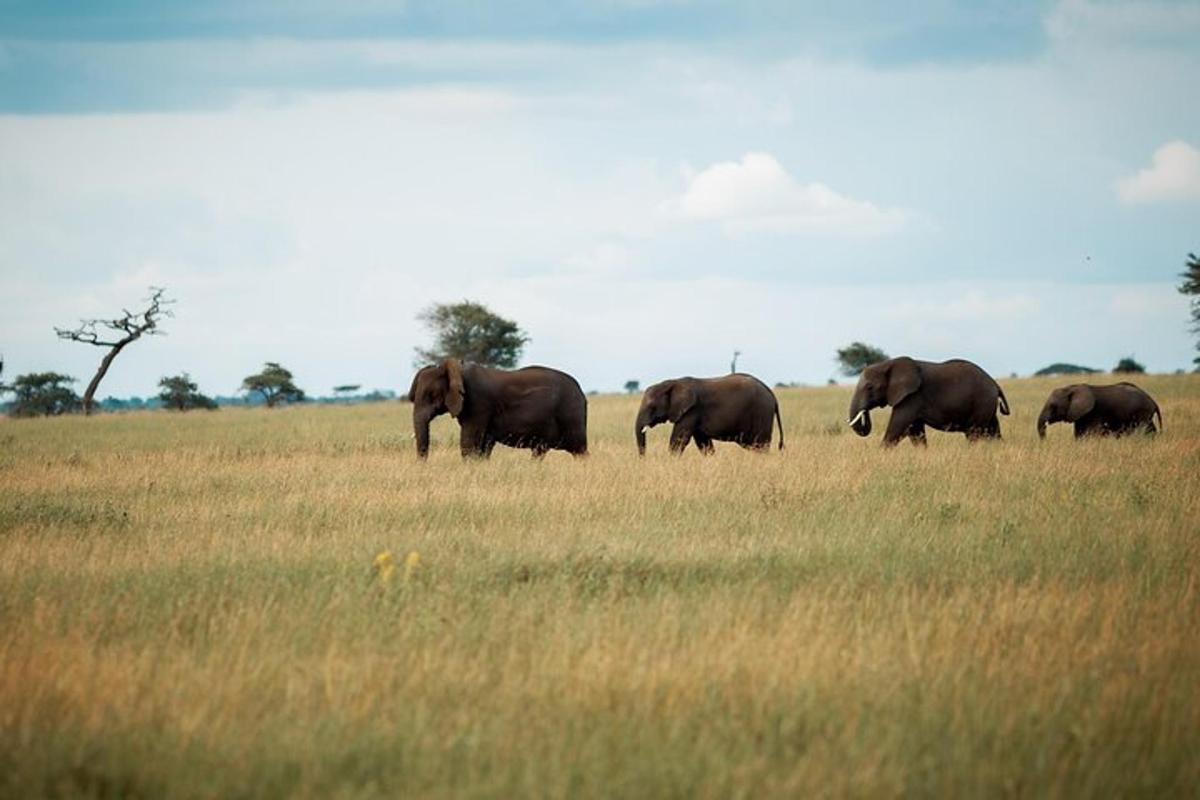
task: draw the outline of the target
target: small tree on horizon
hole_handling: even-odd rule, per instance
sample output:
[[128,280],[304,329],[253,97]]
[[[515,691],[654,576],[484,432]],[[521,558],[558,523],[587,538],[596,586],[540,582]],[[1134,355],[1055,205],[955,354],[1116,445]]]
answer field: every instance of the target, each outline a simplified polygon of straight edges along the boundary
[[415,347],[414,366],[419,367],[453,358],[493,367],[512,368],[517,365],[524,347],[530,340],[515,322],[500,317],[481,304],[469,301],[453,304],[434,304],[420,313],[417,318],[429,328],[435,340],[429,348]]
[[274,408],[278,402],[301,402],[305,400],[305,393],[294,383],[292,373],[277,362],[266,362],[263,370],[259,373],[248,376],[243,380],[241,390],[248,393],[257,393],[261,395],[268,408]]
[[165,288],[151,287],[145,310],[136,313],[122,308],[123,316],[115,319],[83,319],[75,330],[55,327],[56,334],[62,339],[108,348],[94,376],[86,387],[82,400],[84,414],[90,415],[94,406],[94,395],[116,356],[128,345],[145,335],[161,335],[158,325],[162,317],[172,317],[171,310],[164,308],[174,302],[164,299]]
[[631,394],[638,392],[640,388],[640,382],[636,380],[629,380],[625,382],[624,387],[625,392]]
[[1069,363],[1057,362],[1035,372],[1034,376],[1070,375],[1068,374],[1093,374],[1101,371],[1096,369]]
[[[1184,279],[1177,288],[1180,293],[1190,296],[1190,307],[1191,325],[1189,331],[1200,336],[1200,258],[1193,253],[1189,253],[1185,265],[1185,270],[1179,275]],[[1200,354],[1192,360],[1200,372]],[[1196,349],[1200,352],[1200,338],[1197,339]]]
[[889,356],[881,349],[856,340],[846,347],[838,350],[836,358],[841,373],[849,378],[859,375],[867,366],[887,360]]
[[1120,359],[1111,372],[1118,374],[1140,374],[1146,372],[1145,367],[1134,359],[1132,355]]
[[9,409],[9,415],[15,417],[56,416],[77,411],[81,404],[80,398],[67,384],[74,383],[76,378],[55,372],[20,374],[12,384],[4,387],[5,391],[12,393],[16,396]]
[[158,396],[166,408],[181,411],[200,409],[212,410],[218,407],[215,401],[198,391],[198,385],[190,379],[189,374],[185,372],[179,375],[162,377],[159,382],[160,391]]

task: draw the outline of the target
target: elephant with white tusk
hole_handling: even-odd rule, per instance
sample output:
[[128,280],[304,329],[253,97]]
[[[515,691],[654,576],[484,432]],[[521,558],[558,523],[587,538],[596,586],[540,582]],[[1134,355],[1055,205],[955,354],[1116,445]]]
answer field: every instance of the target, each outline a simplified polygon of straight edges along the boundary
[[883,441],[886,446],[894,445],[907,436],[917,445],[926,445],[925,428],[964,433],[969,440],[1000,437],[997,406],[1001,414],[1009,414],[1007,400],[995,380],[977,365],[960,359],[937,363],[899,357],[871,365],[863,370],[850,403],[848,423],[857,434],[866,437],[871,431],[870,409],[891,405],[893,410]]

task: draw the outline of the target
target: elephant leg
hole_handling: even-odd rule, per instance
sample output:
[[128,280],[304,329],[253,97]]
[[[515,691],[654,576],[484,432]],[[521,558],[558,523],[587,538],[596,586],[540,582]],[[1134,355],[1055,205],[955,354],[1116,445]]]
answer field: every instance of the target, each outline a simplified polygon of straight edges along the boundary
[[912,424],[908,429],[907,434],[914,446],[927,446],[927,442],[924,423],[918,421]]
[[582,457],[588,455],[586,433],[577,431],[569,434],[564,438],[561,448],[576,457]]
[[915,412],[909,409],[894,408],[883,438],[883,445],[889,447],[894,446],[905,437],[912,426],[920,423]]
[[491,451],[487,446],[487,438],[486,429],[481,426],[469,425],[462,425],[460,432],[460,450],[463,458],[486,458]]
[[686,448],[688,443],[692,437],[692,427],[677,423],[673,427],[670,437],[669,448],[670,452],[674,454],[682,454]]
[[693,436],[696,446],[701,453],[705,455],[712,455],[715,451],[712,439],[703,433],[695,432]]
[[997,417],[993,416],[993,418],[985,425],[976,431],[974,440],[985,439],[1000,439],[1001,435],[999,422]]
[[532,448],[532,458],[536,460],[540,460],[544,458],[549,448],[543,443],[537,443]]

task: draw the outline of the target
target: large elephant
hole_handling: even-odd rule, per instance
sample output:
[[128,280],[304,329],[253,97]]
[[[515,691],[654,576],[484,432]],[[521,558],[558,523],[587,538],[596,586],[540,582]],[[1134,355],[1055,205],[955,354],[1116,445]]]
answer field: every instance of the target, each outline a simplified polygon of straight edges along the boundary
[[1157,432],[1153,419],[1157,416],[1159,429],[1162,425],[1162,417],[1157,403],[1144,391],[1132,383],[1124,382],[1113,385],[1096,386],[1084,384],[1076,384],[1052,390],[1038,418],[1037,427],[1039,437],[1045,438],[1047,424],[1063,421],[1073,423],[1076,438],[1091,435],[1119,435],[1140,429],[1149,435]]
[[426,458],[429,448],[429,425],[432,418],[448,412],[460,423],[460,447],[463,456],[489,457],[496,443],[533,450],[534,457],[541,457],[550,449],[560,449],[581,457],[587,453],[587,401],[578,383],[572,376],[550,368],[533,366],[511,371],[491,368],[450,358],[438,365],[424,367],[416,373],[408,397],[413,404],[413,421],[418,457]]
[[1007,400],[995,380],[981,368],[966,360],[954,359],[940,363],[921,361],[906,357],[899,357],[868,366],[861,374],[849,408],[849,423],[857,435],[866,437],[871,431],[870,409],[887,405],[893,409],[883,440],[886,446],[894,445],[907,435],[915,444],[925,445],[925,427],[966,434],[968,439],[1001,438],[996,406],[1002,414],[1009,414]]
[[635,434],[639,455],[645,454],[646,429],[667,421],[673,422],[669,448],[672,453],[682,453],[690,440],[694,440],[698,449],[706,455],[714,452],[713,441],[734,441],[746,449],[769,450],[772,436],[772,422],[779,423],[779,448],[783,449],[783,431],[777,400],[769,388],[753,376],[737,373],[721,377],[701,379],[688,377],[660,382],[646,389],[635,423]]

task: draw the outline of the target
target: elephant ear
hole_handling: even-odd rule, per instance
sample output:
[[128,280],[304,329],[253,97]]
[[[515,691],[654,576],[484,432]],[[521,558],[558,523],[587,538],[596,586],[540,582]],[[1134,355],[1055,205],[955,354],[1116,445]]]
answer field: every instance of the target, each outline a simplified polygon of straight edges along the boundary
[[1093,410],[1095,403],[1095,394],[1089,386],[1077,386],[1071,390],[1069,403],[1067,408],[1066,417],[1068,421],[1074,423]]
[[677,422],[697,403],[697,397],[694,387],[688,382],[675,382],[669,390],[668,419],[673,423]]
[[457,359],[451,358],[446,360],[444,365],[448,380],[448,387],[445,402],[449,413],[456,418],[462,413],[465,397],[465,389],[461,362]]
[[428,370],[433,368],[429,367],[421,367],[414,376],[409,390],[408,397],[409,402],[415,402],[418,385],[422,375]]
[[886,395],[887,405],[894,407],[919,389],[922,380],[919,368],[911,358],[902,357],[895,359],[890,369]]

